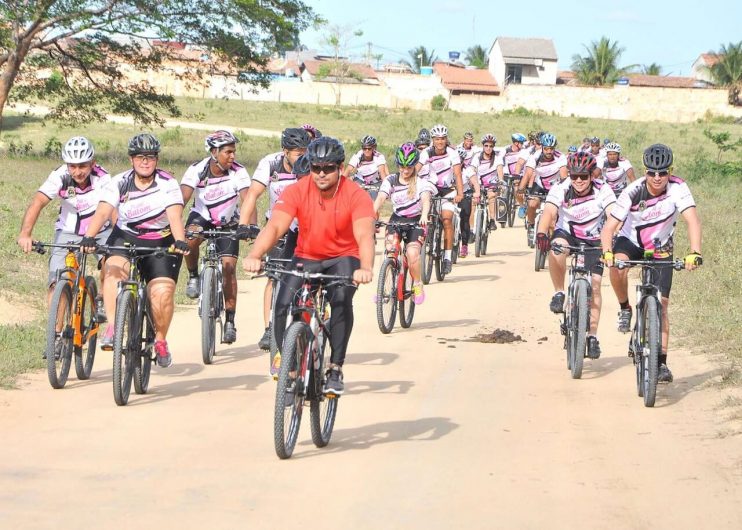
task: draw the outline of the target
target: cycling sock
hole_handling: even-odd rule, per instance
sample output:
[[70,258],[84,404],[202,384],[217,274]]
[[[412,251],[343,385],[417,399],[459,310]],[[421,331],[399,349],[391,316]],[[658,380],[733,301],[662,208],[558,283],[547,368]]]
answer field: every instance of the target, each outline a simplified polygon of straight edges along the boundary
[[660,365],[663,364],[667,364],[667,355],[666,353],[662,353],[658,355]]
[[199,276],[197,267],[196,269],[188,269],[189,277],[192,278],[197,277]]
[[619,302],[620,304],[620,309],[623,310],[627,309],[631,309],[631,307],[628,301],[629,300],[627,300],[623,302]]
[[227,309],[226,311],[225,309],[225,318],[226,322],[234,323],[235,310],[231,310]]
[[452,257],[452,250],[445,250],[444,253],[444,259],[448,260],[450,261]]

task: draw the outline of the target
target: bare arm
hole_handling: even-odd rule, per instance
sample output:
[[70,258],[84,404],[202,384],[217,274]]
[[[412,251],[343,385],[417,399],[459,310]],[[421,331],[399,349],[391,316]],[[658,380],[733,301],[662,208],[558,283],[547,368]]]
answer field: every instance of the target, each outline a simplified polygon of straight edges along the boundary
[[605,223],[601,232],[601,243],[603,252],[612,252],[612,248],[613,236],[616,230],[619,226],[621,222],[610,214],[608,208],[606,211],[607,218]]
[[95,237],[99,232],[101,228],[112,215],[114,212],[114,207],[110,204],[103,201],[99,202],[94,215],[92,217],[85,234],[86,237]]
[[386,178],[389,174],[388,169],[386,164],[383,164],[378,167],[380,177],[382,180]]
[[566,166],[562,166],[559,171],[559,174],[560,182],[565,180],[566,179],[568,175],[568,171]]
[[633,168],[634,167],[630,168],[629,168],[626,173],[629,182],[633,182],[636,178]]
[[373,218],[369,217],[365,217],[353,221],[353,229],[354,237],[359,247],[360,269],[356,270],[353,275],[354,281],[358,283],[370,283],[373,279],[373,266],[375,254],[374,241],[374,234],[375,232]]
[[[282,237],[288,230],[294,218],[282,211],[273,211],[271,217],[256,239],[248,255],[244,260],[245,264],[249,260],[259,260],[272,249],[280,237]],[[247,272],[256,272],[260,269],[254,270],[246,266]]]
[[453,168],[457,197],[459,198],[459,202],[463,197],[463,185],[461,164],[457,164],[453,166]]
[[175,204],[170,206],[166,209],[166,213],[172,234],[176,241],[181,241],[185,240],[185,230],[182,217],[183,213],[183,206],[179,204]]
[[702,246],[702,237],[701,222],[695,206],[682,211],[682,216],[687,224],[687,228],[688,236],[691,252],[701,254]]
[[421,217],[419,223],[423,227],[427,225],[428,221],[429,214],[431,206],[431,196],[430,192],[424,192],[422,195],[422,204]]
[[374,202],[374,211],[376,215],[377,220],[378,218],[379,212],[381,207],[384,203],[386,201],[387,197],[386,193],[379,191],[376,198]]
[[246,194],[244,198],[241,191],[241,204],[239,220],[239,224],[257,224],[257,210],[256,206],[258,198],[262,195],[266,188],[262,183],[253,181],[247,190],[243,190]]
[[518,190],[521,191],[525,190],[531,184],[531,180],[534,174],[534,168],[527,167],[524,175],[518,187]]
[[32,247],[32,232],[42,209],[52,200],[44,194],[38,191],[34,196],[24,215],[17,242],[24,252],[29,253]]
[[191,187],[186,185],[181,184],[180,186],[182,197],[183,195],[184,206],[186,206],[189,202],[193,194],[194,188]]
[[350,178],[353,172],[354,173],[355,171],[355,166],[353,166],[349,164],[347,164],[342,172],[342,176],[347,177],[345,178]]
[[545,203],[544,209],[539,224],[537,228],[537,233],[543,233],[548,234],[553,219],[556,219],[558,212],[556,205],[549,203]]

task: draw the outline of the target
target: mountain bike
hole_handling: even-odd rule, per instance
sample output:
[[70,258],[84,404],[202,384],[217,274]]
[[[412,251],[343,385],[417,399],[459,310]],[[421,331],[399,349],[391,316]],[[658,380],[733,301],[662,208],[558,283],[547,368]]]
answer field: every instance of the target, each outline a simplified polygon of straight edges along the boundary
[[301,263],[294,269],[284,269],[274,266],[268,261],[263,268],[267,277],[277,277],[292,275],[303,279],[302,286],[297,290],[292,306],[292,323],[288,326],[281,349],[282,354],[277,386],[274,413],[274,446],[277,456],[282,459],[291,458],[298,436],[305,401],[310,403],[310,423],[312,440],[316,447],[324,447],[329,443],[336,418],[339,396],[323,392],[326,374],[325,365],[325,351],[329,334],[330,303],[327,299],[327,289],[334,285],[352,285],[352,276],[334,275],[306,272]]
[[516,202],[516,186],[518,181],[519,183],[521,176],[515,177],[506,174],[504,177],[506,181],[507,191],[506,195],[507,213],[507,221],[508,227],[513,227],[518,206]]
[[565,337],[564,345],[567,355],[567,365],[573,379],[581,378],[584,359],[587,355],[587,338],[590,328],[590,311],[592,303],[592,274],[586,265],[586,254],[590,252],[601,252],[601,247],[592,247],[582,243],[578,246],[551,244],[555,255],[567,250],[571,251],[571,262],[569,270],[569,285],[566,295],[565,304],[560,325],[561,334]]
[[[664,267],[672,267],[677,271],[685,269],[683,260],[677,259],[673,261],[665,260],[645,259],[643,260],[616,260],[615,265],[619,270],[636,266],[641,266],[641,281],[636,287],[636,318],[629,343],[629,357],[632,357],[635,366],[637,391],[638,396],[643,398],[645,407],[653,407],[655,403],[659,365],[659,356],[661,352],[662,307],[659,295],[659,270]],[[652,251],[647,251],[644,257],[648,258],[652,255]]]
[[[433,270],[436,266],[436,262],[440,260],[442,256],[442,238],[443,228],[442,221],[440,217],[440,206],[441,198],[437,197],[432,197],[428,221],[428,228],[423,248],[421,251],[421,271],[423,283],[427,286],[432,278]],[[440,268],[440,262],[437,267]]]
[[[393,328],[398,310],[400,317],[400,325],[404,328],[409,328],[412,322],[415,308],[412,277],[410,273],[406,253],[406,246],[399,232],[395,232],[391,248],[385,248],[385,257],[380,268],[376,299],[376,309],[377,321],[380,331],[385,334],[389,334]],[[418,223],[390,222],[391,223],[377,222],[377,226],[386,226],[403,232],[418,227]]]
[[484,190],[483,196],[475,207],[474,234],[474,243],[475,257],[479,257],[486,254],[489,231],[489,212],[487,204],[487,190]]
[[90,377],[95,356],[99,327],[96,310],[97,286],[95,279],[86,274],[87,255],[81,252],[79,243],[57,244],[34,242],[33,250],[43,255],[48,248],[66,248],[65,267],[57,271],[55,285],[50,304],[47,331],[46,357],[48,378],[52,388],[59,389],[64,387],[68,378],[73,352],[74,354],[76,375],[79,380],[86,380]]
[[496,193],[495,202],[495,218],[502,228],[504,228],[508,219],[508,190],[507,183],[503,180],[499,180],[494,188]]
[[540,199],[540,203],[536,213],[534,224],[532,229],[527,231],[528,246],[535,249],[535,271],[537,272],[543,269],[545,265],[547,253],[540,250],[536,244],[537,229],[543,212],[546,195],[539,193],[529,193],[527,196],[527,200],[536,198]]

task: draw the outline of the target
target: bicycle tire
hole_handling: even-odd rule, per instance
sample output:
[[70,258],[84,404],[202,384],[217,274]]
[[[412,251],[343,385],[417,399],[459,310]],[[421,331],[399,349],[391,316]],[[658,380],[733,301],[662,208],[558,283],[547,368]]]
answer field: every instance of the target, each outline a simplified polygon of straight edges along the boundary
[[401,328],[409,328],[411,325],[414,317],[415,307],[412,276],[408,268],[404,270],[403,289],[403,299],[398,301],[399,317]]
[[496,222],[500,223],[501,227],[505,228],[504,227],[507,221],[507,202],[502,196],[498,195],[496,199],[495,208],[495,212]]
[[[56,285],[53,293],[49,311],[49,317],[47,327],[46,356],[48,377],[50,385],[55,389],[60,389],[64,387],[68,378],[73,350],[73,336],[72,321],[73,307],[72,290],[68,280],[59,280]],[[57,327],[62,328],[57,333]]]
[[429,225],[430,229],[427,233],[425,241],[425,246],[421,255],[421,268],[423,284],[428,285],[431,280],[433,272],[435,259],[434,257],[435,243],[437,235],[437,224],[435,222]]
[[83,306],[80,311],[81,318],[80,327],[81,325],[80,333],[82,337],[83,345],[74,348],[75,358],[75,369],[78,380],[88,380],[91,374],[96,352],[98,331],[100,327],[97,321],[96,311],[97,285],[94,278],[88,275],[85,279],[85,292],[82,298],[83,302]]
[[507,218],[508,227],[513,227],[517,209],[515,202],[515,198],[514,187],[512,181],[508,184],[508,220]]
[[[301,368],[304,364],[303,359],[311,343],[311,330],[305,322],[294,322],[289,327],[284,338],[281,362],[276,390],[276,395],[274,407],[274,446],[277,456],[282,459],[290,458],[295,447],[300,427],[306,387]],[[291,382],[290,372],[294,372],[296,377],[292,379],[295,385],[295,393],[293,402],[290,406],[286,407],[286,390]]]
[[436,280],[440,282],[444,280],[446,275],[443,271],[443,263],[445,252],[443,248],[444,238],[443,229],[440,225],[436,233],[435,251],[434,266]]
[[457,264],[459,254],[461,247],[460,217],[459,219],[460,214],[454,213],[454,218],[452,221],[454,228],[453,235],[452,258],[452,264]]
[[315,369],[311,371],[313,379],[309,387],[314,389],[310,401],[310,423],[312,440],[316,447],[321,448],[329,444],[332,434],[338,406],[339,397],[333,394],[325,396],[322,393],[324,366],[324,353],[326,346],[327,338],[324,334],[320,333],[317,345],[319,349],[318,354],[318,363]]
[[481,256],[485,256],[487,253],[488,241],[490,232],[487,226],[487,222],[484,221],[483,235],[481,243],[480,254]]
[[380,268],[377,286],[376,303],[376,307],[377,323],[382,334],[389,334],[392,330],[394,326],[397,311],[396,288],[396,281],[397,271],[393,258],[386,258]]
[[643,398],[645,407],[654,407],[656,396],[659,362],[659,355],[661,347],[660,322],[660,312],[658,301],[654,296],[649,296],[645,298],[643,311],[644,321],[644,332],[642,353],[644,382],[644,394]]
[[[144,315],[143,319],[143,323],[146,328],[146,332],[144,336],[144,343],[140,332],[139,334],[139,347],[133,363],[133,381],[136,394],[147,394],[154,354],[151,349],[154,347],[155,334],[148,316]],[[139,324],[140,331],[143,324]]]
[[589,307],[588,286],[585,280],[577,279],[573,287],[573,297],[571,331],[572,337],[572,344],[571,375],[573,379],[580,379],[582,374],[585,354],[586,350],[587,334],[589,330]]
[[216,324],[218,307],[217,292],[217,281],[215,268],[207,266],[202,270],[201,286],[202,290],[201,295],[201,341],[202,359],[205,365],[211,365],[215,354],[216,342]]
[[475,216],[475,239],[474,243],[475,251],[475,257],[480,257],[481,253],[481,242],[483,235],[483,231],[487,228],[483,226],[484,216],[481,208],[477,208]]
[[272,366],[274,356],[275,356],[279,349],[279,346],[277,342],[275,328],[274,324],[275,320],[274,316],[275,306],[280,285],[278,281],[274,280],[271,280],[272,285],[271,302],[269,320],[270,337],[269,352],[269,356],[270,366]]
[[536,272],[540,271],[542,267],[541,265],[542,259],[542,254],[545,254],[537,247],[535,248],[534,259],[534,268]]
[[117,405],[123,406],[128,403],[133,377],[134,351],[138,351],[139,346],[134,344],[139,340],[139,334],[136,329],[136,301],[132,292],[125,287],[117,298],[117,305],[115,315],[113,358],[113,389],[114,399]]

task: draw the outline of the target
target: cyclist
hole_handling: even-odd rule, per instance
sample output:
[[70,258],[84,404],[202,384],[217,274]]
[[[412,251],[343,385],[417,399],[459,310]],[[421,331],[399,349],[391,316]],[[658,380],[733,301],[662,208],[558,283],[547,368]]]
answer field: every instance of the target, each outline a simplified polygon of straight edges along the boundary
[[[644,151],[643,158],[646,174],[633,182],[622,192],[602,231],[603,261],[610,267],[614,266],[614,260],[633,260],[642,259],[648,250],[658,260],[672,260],[674,231],[677,218],[680,213],[686,223],[691,252],[684,259],[686,270],[693,270],[703,262],[701,252],[701,224],[691,192],[686,182],[672,174],[673,154],[671,149],[663,144],[653,144]],[[669,338],[669,299],[672,283],[672,266],[660,268],[658,283],[661,295],[662,311],[662,345],[658,381],[671,383],[673,376],[667,365],[667,353]],[[632,312],[628,297],[628,271],[611,268],[610,280],[620,305],[618,331],[625,333],[630,331]],[[620,230],[614,244],[613,237],[620,225]]]
[[390,199],[392,206],[392,215],[388,222],[417,223],[419,227],[401,229],[397,227],[388,227],[386,236],[387,249],[394,244],[393,237],[400,237],[404,240],[409,269],[413,282],[414,303],[418,305],[424,303],[425,295],[421,278],[420,255],[425,238],[425,230],[430,209],[431,197],[437,193],[435,186],[428,181],[418,178],[416,168],[420,153],[410,141],[396,149],[395,159],[400,172],[388,176],[382,183],[374,205],[374,210],[377,217],[382,206],[386,200]]
[[[61,204],[55,225],[54,244],[61,244],[80,241],[84,235],[103,193],[103,189],[111,180],[109,173],[96,163],[94,146],[87,138],[80,136],[69,138],[62,149],[61,154],[64,164],[51,172],[44,183],[38,189],[24,215],[17,242],[24,252],[29,253],[33,247],[32,233],[41,211],[45,207],[55,198],[59,197]],[[53,248],[50,254],[48,280],[48,301],[51,300],[58,271],[65,268],[66,249]],[[111,232],[110,222],[107,218],[95,236],[96,240],[101,243],[106,241]],[[102,296],[99,295],[96,304],[98,322],[105,322],[106,318]],[[99,255],[100,279],[100,293],[103,289],[104,279],[103,257]]]
[[545,133],[542,131],[531,131],[528,135],[528,140],[519,152],[519,159],[515,168],[518,175],[523,175],[525,166],[530,157],[541,151],[541,138]]
[[[555,185],[549,191],[537,231],[536,243],[541,251],[548,252],[550,245],[548,233],[552,223],[556,222],[556,228],[551,239],[551,244],[578,246],[583,243],[590,247],[599,247],[601,230],[606,215],[610,213],[616,200],[611,188],[601,181],[594,179],[595,159],[590,153],[573,153],[568,156],[567,166],[570,179]],[[587,355],[592,359],[598,359],[601,353],[597,333],[601,307],[601,281],[603,269],[599,252],[588,252],[585,256],[586,267],[592,274],[592,304],[590,310],[590,326],[587,342]],[[559,254],[549,252],[549,271],[555,292],[550,303],[550,310],[555,313],[562,313],[565,300],[565,276],[569,251],[565,251]]]
[[[287,187],[296,183],[298,178],[293,171],[298,159],[304,155],[311,140],[306,130],[302,128],[287,128],[282,132],[281,143],[282,150],[276,153],[270,154],[261,159],[253,175],[252,184],[240,212],[240,218],[241,234],[249,235],[246,225],[252,217],[256,215],[258,198],[267,190],[269,194],[268,208],[265,214],[266,220],[270,219],[274,207],[280,195]],[[270,254],[273,259],[292,259],[296,246],[298,226],[294,221],[286,234],[285,241],[275,247]],[[272,282],[268,281],[264,290],[263,311],[265,330],[257,345],[264,350],[269,350],[271,333],[270,320],[270,309],[272,297]]]
[[360,184],[374,187],[374,190],[368,190],[373,200],[376,198],[378,187],[381,183],[388,175],[388,170],[386,160],[384,155],[377,151],[377,142],[376,138],[370,135],[365,135],[361,140],[361,150],[351,157],[343,172],[343,177],[349,177],[353,176]]
[[[481,150],[474,146],[473,137],[474,139],[473,132],[466,132],[463,137],[462,143],[457,146],[456,147],[461,157],[462,166],[462,170],[471,165],[473,158]],[[461,154],[463,149],[463,157]]]
[[[503,171],[502,166],[502,159],[504,155],[499,157],[495,151],[496,139],[494,135],[490,134],[486,134],[481,138],[482,150],[474,159],[473,166],[476,169],[477,179],[486,196],[489,217],[488,230],[497,230],[495,204],[497,194],[497,186]],[[509,146],[503,151],[506,152],[512,146]],[[512,151],[508,154],[512,158]]]
[[[518,192],[523,193],[527,186],[531,186],[531,191],[534,193],[547,194],[553,185],[564,180],[567,176],[567,159],[562,153],[556,150],[557,140],[555,136],[549,133],[544,133],[540,139],[542,150],[530,157],[526,165],[524,176],[518,187]],[[538,198],[534,198],[528,201],[528,207],[526,213],[526,224],[529,231],[529,240],[532,240],[532,234],[537,209],[542,201]]]
[[[90,222],[82,242],[88,251],[92,251],[95,245],[94,237],[113,213],[117,212],[117,222],[107,242],[110,246],[121,246],[127,243],[138,246],[155,247],[171,246],[173,253],[162,256],[147,256],[139,262],[141,274],[147,283],[148,295],[155,328],[155,350],[158,366],[169,367],[173,360],[166,341],[174,310],[174,293],[183,255],[189,252],[182,216],[183,210],[183,198],[178,182],[171,174],[157,168],[161,144],[152,134],[140,133],[129,139],[128,152],[133,168],[114,176],[106,188],[95,213]],[[107,281],[104,285],[104,301],[108,315],[115,315],[115,306],[119,281],[128,280],[129,264],[126,251],[113,251],[105,263]],[[114,326],[109,323],[101,342],[102,349],[112,349]]]
[[463,187],[461,165],[461,160],[456,150],[448,146],[448,130],[444,125],[438,124],[430,129],[433,145],[421,153],[417,168],[418,173],[422,178],[423,174],[437,187],[438,195],[447,199],[442,206],[441,216],[444,228],[444,252],[443,269],[444,274],[450,273],[452,268],[453,228],[453,218],[455,207],[463,198]]
[[629,160],[621,156],[621,147],[618,143],[612,142],[605,145],[606,155],[598,169],[601,171],[603,179],[613,190],[617,198],[630,182],[632,182],[636,179],[633,168]]
[[[218,130],[206,136],[205,147],[209,156],[190,166],[185,172],[180,186],[184,204],[188,204],[195,192],[194,205],[189,214],[185,225],[191,231],[228,229],[236,227],[239,210],[237,206],[238,200],[244,204],[251,183],[247,170],[235,161],[236,145],[239,141],[230,131]],[[225,320],[223,336],[224,343],[232,343],[236,341],[236,329],[234,321],[236,308],[237,288],[236,264],[239,253],[239,242],[236,238],[223,237],[216,240],[217,251],[221,257],[223,276],[223,287],[225,306]],[[200,295],[200,283],[198,267],[199,247],[204,239],[194,238],[188,241],[190,252],[184,257],[189,275],[186,291],[188,297],[194,299]]]
[[310,138],[310,140],[313,140],[321,137],[323,135],[322,134],[319,129],[310,124],[305,124],[300,127],[304,130],[309,134]]
[[[481,186],[478,177],[476,168],[471,165],[466,165],[462,162],[462,173],[463,199],[459,202],[460,238],[461,244],[459,252],[459,257],[464,258],[468,257],[468,244],[474,241],[474,235],[471,230],[474,211],[471,204],[478,204],[481,196]],[[467,154],[464,148],[459,145],[457,152],[462,160]]]
[[590,151],[590,147],[591,143],[590,141],[590,137],[584,137],[581,144],[578,148],[579,153],[580,152],[586,152]]
[[[517,182],[521,180],[522,174],[518,169],[522,154],[527,151],[524,147],[527,138],[522,133],[513,133],[511,136],[511,144],[504,148],[499,154],[497,168],[497,176],[499,180],[514,180],[517,187]],[[488,198],[488,206],[491,204],[490,211],[489,229],[493,230],[497,228],[494,213],[494,201],[490,203]]]
[[[243,264],[246,271],[254,273],[260,271],[262,258],[289,228],[294,218],[298,219],[300,230],[293,264],[302,263],[305,271],[352,275],[355,284],[368,283],[373,280],[375,218],[372,200],[358,185],[347,179],[341,177],[345,155],[343,145],[332,137],[322,137],[310,143],[307,153],[310,164],[310,178],[304,178],[284,191],[276,203],[270,219],[259,235]],[[340,395],[344,390],[342,369],[353,324],[353,312],[352,299],[356,288],[336,284],[328,289],[331,311],[329,340],[332,351],[325,392]],[[282,344],[288,308],[302,280],[288,275],[282,282],[275,304],[273,325],[278,344]]]
[[592,137],[590,140],[589,152],[595,157],[597,162],[598,158],[603,156],[600,140],[598,137]]

